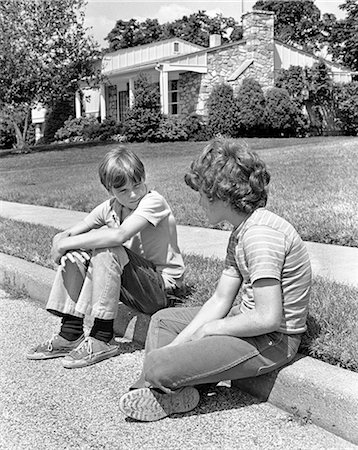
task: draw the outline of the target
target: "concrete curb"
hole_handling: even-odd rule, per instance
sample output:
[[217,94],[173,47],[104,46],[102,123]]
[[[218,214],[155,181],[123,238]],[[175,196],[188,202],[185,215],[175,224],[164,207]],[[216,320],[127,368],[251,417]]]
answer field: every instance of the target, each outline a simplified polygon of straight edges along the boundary
[[[357,418],[358,404],[358,374],[322,362],[309,357],[298,355],[291,364],[279,370],[258,377],[232,381],[232,385],[248,392],[258,398],[269,402],[290,413],[299,415],[304,420],[311,421],[315,424],[353,443],[358,445],[358,422]],[[23,290],[32,298],[45,305],[54,277],[54,271],[20,259],[0,253],[0,284],[15,287]],[[143,345],[149,323],[149,316],[138,313],[132,309],[120,304],[120,313],[115,325],[115,333]]]

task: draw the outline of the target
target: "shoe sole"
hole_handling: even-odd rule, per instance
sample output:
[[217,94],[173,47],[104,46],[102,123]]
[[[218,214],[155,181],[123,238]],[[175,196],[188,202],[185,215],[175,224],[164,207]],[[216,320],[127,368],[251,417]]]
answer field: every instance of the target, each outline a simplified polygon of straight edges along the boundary
[[67,350],[62,352],[47,354],[43,353],[31,354],[27,354],[26,357],[29,360],[43,360],[52,359],[56,358],[63,357],[67,356],[72,349],[71,350]]
[[63,367],[69,369],[88,367],[88,366],[93,365],[102,361],[106,359],[108,359],[117,355],[118,353],[118,348],[116,348],[112,350],[102,354],[96,355],[92,355],[91,359],[83,359],[79,360],[69,359],[64,359],[62,362]]
[[181,389],[177,392],[171,394],[161,393],[149,388],[143,388],[130,391],[120,398],[119,405],[120,411],[127,416],[140,421],[150,422],[162,419],[172,414],[189,412],[195,408],[198,404],[201,396],[196,388],[188,386]]

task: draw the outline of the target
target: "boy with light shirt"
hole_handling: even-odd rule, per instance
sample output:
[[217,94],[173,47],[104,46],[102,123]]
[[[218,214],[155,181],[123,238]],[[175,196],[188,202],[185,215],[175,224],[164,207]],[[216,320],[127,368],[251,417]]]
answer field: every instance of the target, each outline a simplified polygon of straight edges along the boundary
[[[294,358],[305,330],[311,282],[311,269],[308,254],[303,242],[291,224],[265,208],[270,177],[265,165],[255,153],[249,152],[245,143],[227,140],[213,140],[192,164],[190,173],[185,176],[186,183],[200,194],[200,202],[210,222],[214,224],[224,221],[231,223],[234,227],[228,245],[224,269],[212,297],[200,308],[171,308],[158,312],[152,317],[147,337],[145,358],[141,377],[120,400],[119,407],[124,414],[137,420],[148,421],[158,420],[171,414],[190,411],[196,407],[200,400],[198,386],[230,380],[257,376],[274,370],[288,363]],[[239,293],[241,304],[234,304]]]
[[[99,172],[101,182],[112,197],[98,206],[81,222],[53,237],[52,257],[59,266],[46,308],[49,312],[62,318],[61,330],[50,339],[32,349],[27,355],[28,359],[41,360],[65,356],[62,365],[68,369],[88,366],[118,354],[118,346],[113,340],[113,324],[117,313],[119,300],[143,313],[152,314],[160,309],[170,306],[169,294],[182,285],[184,265],[178,245],[175,219],[167,202],[158,192],[148,191],[145,181],[145,169],[139,158],[131,151],[121,147],[107,153],[100,165]],[[83,321],[86,314],[94,316],[94,324],[87,338],[83,333]]]

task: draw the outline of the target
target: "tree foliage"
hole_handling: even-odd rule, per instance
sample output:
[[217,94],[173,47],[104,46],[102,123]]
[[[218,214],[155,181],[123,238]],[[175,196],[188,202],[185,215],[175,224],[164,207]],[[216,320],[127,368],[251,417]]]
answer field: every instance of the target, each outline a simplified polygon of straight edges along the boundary
[[94,69],[94,60],[98,57],[97,46],[86,34],[86,29],[84,25],[84,0],[1,0],[0,5],[0,100],[1,116],[11,122],[16,133],[18,147],[23,147],[30,116],[31,109],[39,103],[49,107],[58,99],[73,93],[78,87],[79,79],[93,75]]
[[358,0],[347,0],[339,7],[346,12],[346,18],[332,22],[330,33],[328,40],[329,44],[329,50],[332,54],[334,60],[347,66],[354,71],[358,71]]
[[131,19],[127,21],[121,20],[117,21],[115,26],[105,38],[109,42],[109,47],[108,51],[115,51],[124,48],[133,47],[175,37],[180,38],[195,44],[208,47],[210,34],[220,34],[222,38],[222,42],[227,42],[236,41],[242,38],[242,30],[240,25],[231,17],[226,18],[219,14],[214,17],[209,17],[205,11],[199,11],[188,16],[184,16],[180,19],[160,25],[157,19],[147,19],[141,23],[135,19]]
[[258,0],[252,8],[258,10],[271,11],[275,13],[275,37],[285,43],[293,45],[298,45],[305,50],[311,51],[320,49],[318,44],[325,38],[322,32],[324,28],[320,11],[312,0],[294,0],[290,1],[274,0]]

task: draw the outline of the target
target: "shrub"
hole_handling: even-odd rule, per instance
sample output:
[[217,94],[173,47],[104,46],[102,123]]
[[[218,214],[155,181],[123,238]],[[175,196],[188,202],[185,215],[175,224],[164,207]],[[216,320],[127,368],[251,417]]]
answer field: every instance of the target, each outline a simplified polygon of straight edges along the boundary
[[265,118],[265,123],[270,135],[277,136],[285,136],[285,137],[297,135],[303,129],[303,120],[302,115],[296,104],[291,100],[289,94],[285,89],[277,88],[268,89],[265,94],[266,111]]
[[16,141],[15,131],[14,131],[13,127],[9,123],[5,121],[1,121],[0,124],[0,148],[11,148],[15,145]]
[[73,118],[71,117],[64,122],[64,126],[57,131],[54,136],[56,140],[61,141],[67,141],[76,142],[85,140],[84,137],[84,128],[98,123],[97,119],[94,117],[87,117]]
[[64,124],[67,119],[75,114],[73,98],[57,100],[53,106],[53,107],[48,110],[46,114],[45,121],[44,134],[43,139],[44,143],[48,143],[55,140],[55,134]]
[[358,134],[358,82],[353,82],[351,83],[334,85],[333,93],[335,108],[335,112],[338,126],[347,134],[356,135]]
[[86,140],[109,141],[114,139],[111,139],[115,136],[121,135],[123,131],[123,125],[119,123],[112,119],[105,119],[101,124],[97,121],[83,127],[83,135]]
[[251,78],[244,79],[242,84],[235,99],[235,109],[234,113],[235,121],[235,134],[238,136],[245,136],[262,135],[264,127],[265,103],[265,99],[263,91],[260,84],[255,80]]
[[207,102],[208,118],[208,125],[211,135],[219,134],[229,136],[233,136],[234,130],[234,100],[233,90],[231,86],[225,83],[215,85],[211,92]]
[[157,130],[155,136],[155,140],[163,142],[164,141],[184,141],[188,139],[188,135],[185,129],[184,123],[180,118],[174,117],[163,117],[160,122]]
[[135,141],[140,142],[148,140],[152,141],[154,140],[161,121],[162,116],[160,110],[160,97],[159,86],[150,82],[149,78],[144,73],[140,73],[134,84],[134,105],[132,109],[127,112],[123,126],[123,130],[127,140],[131,142]]
[[182,120],[184,128],[188,136],[188,140],[197,141],[204,141],[209,140],[212,136],[209,129],[208,125],[204,121],[203,117],[195,113],[191,113]]

